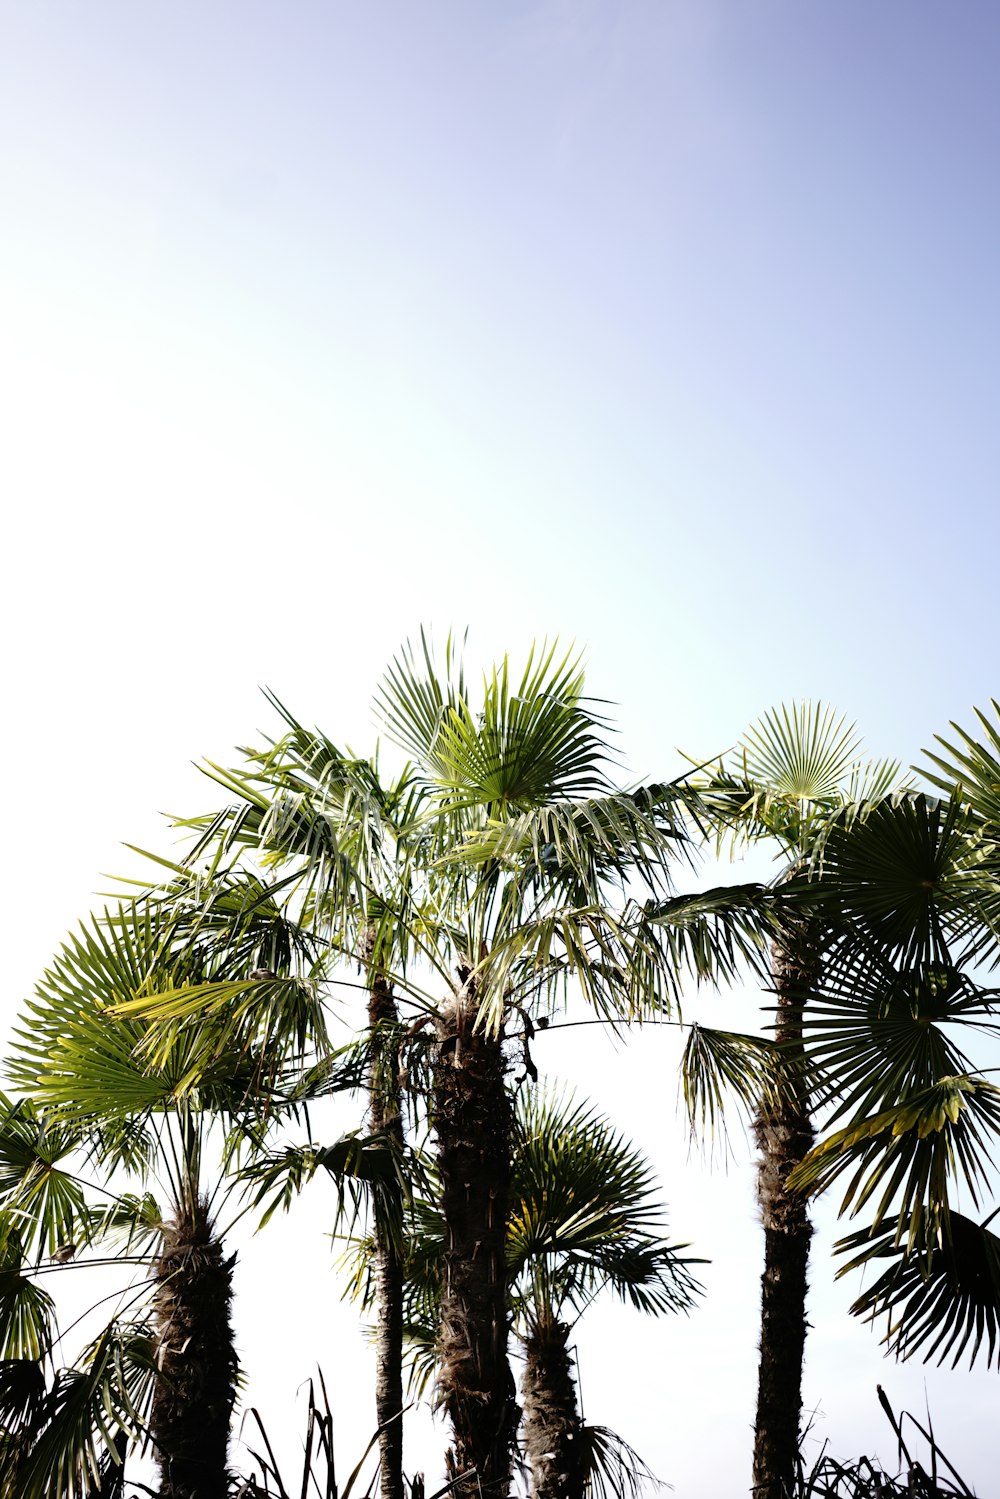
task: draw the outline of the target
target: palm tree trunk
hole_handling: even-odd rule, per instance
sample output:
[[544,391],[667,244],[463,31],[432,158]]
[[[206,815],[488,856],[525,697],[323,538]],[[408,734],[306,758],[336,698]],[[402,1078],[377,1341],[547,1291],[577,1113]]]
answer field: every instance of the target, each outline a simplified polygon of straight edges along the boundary
[[504,1499],[509,1490],[511,1458],[518,1413],[507,1353],[508,1321],[505,1244],[511,1185],[511,1108],[506,1086],[502,1036],[476,1025],[478,1007],[471,981],[463,971],[463,989],[438,1015],[433,1104],[445,1232],[438,1356],[437,1398],[452,1422],[452,1446],[448,1456],[448,1473],[459,1499]]
[[792,1491],[799,1441],[802,1372],[806,1329],[807,1268],[812,1228],[805,1199],[787,1188],[787,1177],[809,1152],[814,1140],[807,1087],[795,1064],[801,1061],[802,1010],[819,976],[819,963],[808,922],[786,923],[783,936],[772,945],[772,975],[778,1003],[774,1035],[790,1065],[780,1101],[762,1104],[753,1128],[759,1149],[757,1190],[765,1237],[765,1267],[763,1272],[758,1400],[753,1463],[753,1499],[786,1499]]
[[[383,1225],[375,1224],[374,1273],[377,1299],[376,1366],[376,1410],[379,1433],[381,1499],[404,1499],[403,1472],[403,1424],[402,1355],[403,1333],[403,1268],[399,1249]],[[399,1075],[398,1013],[391,987],[380,973],[370,979],[368,1012],[372,1039],[372,1056],[370,1078],[370,1119],[372,1132],[388,1134],[402,1150],[403,1132]]]
[[153,1272],[157,1283],[154,1301],[156,1361],[159,1372],[153,1395],[151,1430],[161,1477],[161,1499],[226,1499],[228,1488],[227,1456],[230,1420],[234,1403],[237,1366],[230,1319],[233,1259],[225,1260],[205,1200],[199,1197],[163,1227],[163,1244]]
[[525,1369],[523,1380],[525,1444],[531,1472],[531,1499],[583,1499],[582,1426],[578,1408],[576,1387],[567,1346],[569,1326],[554,1319],[533,1326],[525,1342]]

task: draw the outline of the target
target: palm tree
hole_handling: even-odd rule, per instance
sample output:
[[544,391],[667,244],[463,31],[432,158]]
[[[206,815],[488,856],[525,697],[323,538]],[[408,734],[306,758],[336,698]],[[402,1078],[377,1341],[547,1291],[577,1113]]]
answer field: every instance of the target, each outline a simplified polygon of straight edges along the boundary
[[679,986],[678,950],[669,920],[656,928],[624,887],[629,881],[659,901],[671,895],[671,866],[685,848],[684,795],[676,785],[617,790],[610,778],[609,729],[583,695],[584,678],[577,658],[532,653],[520,678],[512,678],[506,658],[486,676],[478,702],[470,698],[460,666],[450,659],[440,675],[425,641],[420,655],[408,648],[395,659],[377,699],[388,732],[410,757],[422,786],[427,905],[439,913],[434,968],[449,980],[449,996],[435,1006],[431,1115],[446,1236],[438,1328],[437,1395],[453,1426],[448,1470],[459,1494],[507,1492],[517,1412],[508,1360],[507,1227],[512,1191],[512,1108],[507,1078],[511,1046],[520,1041],[528,1066],[533,1013],[547,1015],[572,987],[608,1019],[634,1018],[669,1005]]
[[[523,1397],[523,1439],[536,1499],[580,1499],[599,1480],[602,1461],[610,1467],[617,1453],[620,1478],[627,1475],[632,1450],[604,1429],[586,1426],[581,1416],[569,1342],[578,1318],[605,1289],[649,1315],[689,1310],[701,1289],[688,1267],[697,1263],[663,1237],[664,1218],[649,1163],[594,1108],[562,1095],[530,1091],[517,1094],[513,1134],[512,1199],[506,1244],[509,1311],[524,1354]],[[407,1327],[416,1387],[423,1389],[432,1373],[446,1258],[446,1229],[438,1198],[417,1197],[407,1259]],[[373,1301],[373,1244],[363,1240],[357,1248],[353,1287],[366,1305]]]
[[[696,797],[681,784],[618,790],[611,781],[609,728],[584,697],[580,662],[549,649],[531,655],[520,679],[512,678],[506,659],[485,678],[480,702],[471,699],[457,652],[449,640],[442,673],[424,636],[418,648],[403,649],[383,680],[375,704],[389,735],[412,761],[386,792],[374,763],[342,755],[323,735],[309,735],[282,709],[290,734],[264,751],[250,752],[243,770],[211,772],[239,800],[213,817],[193,821],[199,836],[193,859],[209,853],[212,867],[241,853],[281,870],[286,889],[298,881],[298,918],[326,942],[329,964],[346,957],[362,966],[371,1000],[379,990],[418,1011],[405,1036],[403,1070],[415,1078],[429,1061],[431,1107],[444,1209],[449,1227],[449,1271],[439,1334],[438,1398],[452,1420],[450,1471],[459,1492],[506,1492],[517,1409],[507,1356],[504,1240],[510,1178],[510,1099],[506,1078],[513,1046],[530,1052],[531,1010],[547,1012],[573,989],[614,1023],[671,1006],[684,970],[703,975],[730,971],[760,940],[746,909],[734,907],[730,892],[678,898],[671,889],[671,868],[688,847],[683,812]],[[212,1024],[213,1000],[204,997],[199,1017],[208,1059],[224,1038]],[[182,1012],[169,996],[145,1008],[168,1032]]]
[[[584,697],[580,663],[549,648],[531,656],[520,678],[512,678],[506,659],[485,678],[480,701],[471,700],[459,657],[450,640],[442,673],[423,635],[419,649],[405,647],[386,674],[375,703],[389,735],[412,761],[387,796],[371,762],[349,760],[320,735],[305,735],[287,713],[292,736],[249,758],[249,769],[212,772],[239,800],[213,818],[200,820],[198,852],[240,849],[296,871],[310,917],[334,953],[362,964],[372,1001],[379,992],[416,1008],[403,1067],[415,1072],[430,1057],[431,1107],[449,1248],[439,1333],[438,1398],[452,1421],[449,1471],[459,1493],[506,1493],[517,1413],[507,1350],[505,1241],[511,1170],[511,1107],[507,1079],[512,1045],[530,1046],[531,1010],[547,1011],[575,988],[607,1018],[618,1020],[669,1007],[684,967],[699,972],[734,964],[757,938],[724,904],[677,898],[671,890],[670,868],[685,849],[685,788],[669,784],[619,791],[610,779],[609,730]],[[657,907],[656,921],[624,888],[641,886]]]
[[776,845],[781,868],[769,892],[749,897],[770,930],[770,955],[765,981],[776,1002],[770,1048],[746,1036],[715,1035],[701,1027],[693,1031],[685,1056],[685,1085],[693,1113],[712,1114],[724,1081],[735,1084],[753,1108],[758,1158],[757,1193],[765,1239],[757,1413],[753,1465],[753,1492],[757,1499],[781,1499],[792,1483],[798,1449],[806,1321],[805,1308],[811,1226],[806,1199],[788,1181],[814,1145],[812,1089],[802,1039],[804,1013],[816,996],[830,954],[844,939],[844,926],[834,906],[799,897],[804,881],[812,898],[824,850],[838,819],[845,828],[862,821],[888,794],[898,774],[895,765],[863,766],[855,731],[827,709],[805,705],[773,711],[751,728],[729,761],[698,780],[720,845],[765,841]]
[[[228,877],[204,888],[183,879],[84,926],[67,940],[43,979],[16,1041],[11,1073],[24,1094],[43,1110],[42,1139],[65,1150],[89,1140],[89,1154],[107,1182],[120,1172],[156,1177],[169,1205],[162,1211],[151,1198],[138,1199],[129,1227],[147,1251],[152,1292],[149,1309],[152,1380],[147,1428],[160,1469],[163,1499],[221,1499],[227,1490],[227,1450],[237,1368],[230,1318],[234,1256],[226,1257],[217,1216],[228,1192],[225,1174],[209,1186],[205,1166],[213,1136],[224,1164],[259,1145],[289,1105],[282,1095],[284,1073],[301,1062],[297,1040],[324,1034],[323,1017],[306,976],[289,970],[310,959],[310,944],[284,920],[271,895],[257,884]],[[76,1243],[94,1244],[131,1217],[123,1208],[96,1217],[66,1185],[72,1177],[37,1170],[45,1155],[37,1149],[8,1172],[2,1206],[10,1222],[37,1220],[36,1236],[57,1259],[72,1260]],[[210,1067],[203,1066],[197,1027],[175,1027],[169,1039],[133,1012],[137,1000],[167,993],[182,1006],[196,1004],[207,994],[227,1000],[238,1042],[216,1052]],[[135,1436],[136,1412],[120,1430]],[[2,1308],[8,1321],[16,1312],[9,1302]],[[248,990],[257,997],[249,1020]],[[53,1424],[53,1454],[58,1448],[57,1423]],[[30,1108],[22,1118],[36,1128]]]
[[121,1442],[135,1433],[151,1398],[153,1369],[149,1329],[140,1318],[115,1318],[70,1367],[55,1368],[56,1301],[44,1283],[53,1273],[67,1267],[77,1250],[114,1242],[125,1231],[127,1256],[133,1263],[145,1203],[120,1198],[98,1208],[89,1203],[82,1183],[71,1167],[86,1142],[77,1128],[46,1116],[26,1100],[0,1099],[0,1479],[0,1491],[34,1499],[82,1499],[96,1487],[111,1483],[122,1462]]
[[[842,1212],[874,1204],[874,1221],[842,1242],[853,1267],[871,1258],[897,1260],[854,1307],[869,1316],[899,1308],[910,1294],[914,1319],[896,1351],[917,1346],[918,1307],[940,1299],[943,1272],[954,1260],[947,1182],[957,1169],[975,1199],[999,1113],[996,1092],[953,1041],[954,1029],[991,1030],[993,995],[971,980],[968,964],[995,949],[998,886],[981,830],[956,800],[944,803],[905,787],[892,792],[893,767],[861,768],[853,735],[828,712],[804,707],[772,713],[748,736],[736,774],[716,776],[717,825],[746,839],[773,836],[786,862],[766,901],[772,926],[771,985],[778,1001],[770,1054],[751,1038],[695,1034],[689,1046],[687,1084],[692,1106],[710,1116],[726,1079],[755,1107],[765,1239],[760,1382],[755,1451],[755,1493],[780,1496],[792,1481],[800,1402],[809,1226],[807,1198],[853,1168]],[[811,1128],[818,1109],[833,1133],[813,1149]],[[935,1292],[913,1297],[915,1271]],[[980,1263],[988,1262],[992,1246],[980,1238]],[[974,1315],[967,1295],[960,1321]],[[976,1306],[989,1297],[981,1281]],[[961,1220],[966,1242],[973,1225]]]
[[581,1419],[568,1346],[577,1319],[605,1288],[649,1315],[690,1309],[700,1288],[688,1267],[695,1262],[682,1256],[683,1245],[671,1245],[662,1236],[663,1216],[649,1164],[592,1108],[561,1099],[529,1095],[518,1102],[518,1137],[514,1168],[514,1205],[508,1233],[508,1262],[515,1322],[524,1348],[524,1437],[535,1499],[583,1499],[594,1446]]
[[989,1227],[954,1208],[952,1183],[959,1181],[975,1207],[988,1198],[993,1187],[986,1173],[1000,1128],[1000,1090],[961,1047],[958,1038],[999,1035],[997,990],[984,986],[977,976],[1000,962],[1000,862],[997,857],[1000,804],[997,797],[1000,734],[984,713],[979,715],[984,741],[953,725],[959,744],[938,740],[947,757],[932,753],[930,779],[949,799],[913,795],[876,810],[861,826],[835,829],[826,849],[823,885],[851,922],[854,938],[834,963],[805,1033],[809,1057],[845,1080],[829,1134],[794,1173],[793,1185],[816,1192],[850,1172],[842,1211],[873,1210],[870,1224],[847,1235],[837,1247],[848,1258],[841,1274],[871,1263],[881,1272],[851,1308],[870,1320],[888,1317],[886,1340],[896,1355],[975,1360],[983,1349],[989,1362],[1000,1349],[1000,1241]]
[[[207,852],[215,865],[234,856],[281,874],[282,900],[296,910],[298,923],[322,945],[324,975],[355,964],[364,974],[368,1011],[367,1080],[370,1130],[400,1158],[405,1146],[400,1048],[403,1033],[395,988],[404,982],[415,931],[416,872],[408,837],[419,811],[419,791],[406,768],[396,780],[383,781],[376,759],[365,760],[342,750],[320,730],[308,730],[270,693],[286,732],[260,750],[244,750],[246,764],[234,770],[210,765],[207,772],[239,801],[214,816],[191,820],[198,835],[187,864],[191,867]],[[376,1219],[378,1304],[375,1395],[382,1499],[403,1499],[402,1276],[395,1225],[402,1219],[404,1184],[395,1172],[386,1172],[379,1182]],[[205,1011],[207,1053],[221,1042],[213,1004]],[[161,1001],[145,1013],[171,1022],[172,1006]]]

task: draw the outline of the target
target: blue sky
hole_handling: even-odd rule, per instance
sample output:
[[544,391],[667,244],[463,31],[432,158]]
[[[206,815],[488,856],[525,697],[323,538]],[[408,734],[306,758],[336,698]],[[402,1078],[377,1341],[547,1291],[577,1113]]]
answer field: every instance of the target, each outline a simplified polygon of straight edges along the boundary
[[[70,592],[81,547],[100,581],[140,608],[145,589],[130,549],[152,530],[187,602],[222,629],[235,591],[215,562],[228,558],[238,582],[277,520],[290,571],[309,537],[335,577],[365,550],[388,594],[371,666],[416,619],[472,622],[493,640],[505,615],[525,634],[556,629],[585,640],[613,695],[635,701],[655,671],[678,706],[666,734],[725,739],[777,695],[825,694],[910,755],[931,729],[992,691],[988,634],[968,617],[995,531],[996,204],[991,171],[1000,116],[992,89],[1000,24],[987,6],[702,4],[148,7],[39,5],[12,14],[1,79],[10,379],[17,408],[10,461],[38,499],[18,522],[23,550],[38,561],[51,542],[45,518],[60,506]],[[287,675],[281,632],[242,680]],[[314,631],[330,613],[328,593],[297,600]],[[733,705],[706,711],[706,687]]]
[[858,720],[874,753],[913,759],[934,733],[999,692],[992,578],[997,532],[999,304],[997,288],[1000,13],[987,2],[945,6],[917,0],[700,0],[381,4],[38,2],[5,8],[0,67],[0,369],[5,415],[0,478],[9,509],[4,595],[10,836],[7,909],[19,912],[14,1005],[128,841],[164,841],[154,814],[201,806],[206,795],[189,763],[267,727],[260,683],[359,748],[369,741],[368,693],[387,656],[421,624],[466,626],[481,657],[556,632],[586,647],[593,691],[619,702],[623,749],[637,775],[676,769],[675,745],[708,756],[779,699],[822,696]]

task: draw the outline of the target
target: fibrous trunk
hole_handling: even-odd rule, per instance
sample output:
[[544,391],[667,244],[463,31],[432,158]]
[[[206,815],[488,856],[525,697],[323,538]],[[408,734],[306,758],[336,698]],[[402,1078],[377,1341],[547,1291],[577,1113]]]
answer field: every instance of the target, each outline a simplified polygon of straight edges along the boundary
[[163,1246],[154,1270],[157,1287],[153,1301],[158,1375],[154,1391],[151,1419],[151,1433],[160,1470],[162,1499],[225,1499],[228,1484],[227,1457],[230,1420],[235,1397],[236,1362],[230,1318],[233,1260],[225,1260],[205,1201],[200,1199],[163,1227]]
[[507,1352],[508,1316],[506,1301],[505,1238],[511,1179],[510,1104],[505,1082],[502,1036],[476,1026],[477,1006],[469,984],[439,1015],[433,1101],[445,1231],[438,1355],[437,1399],[450,1416],[453,1437],[447,1465],[456,1495],[503,1499],[509,1490],[511,1455],[518,1415]]
[[525,1341],[525,1369],[523,1380],[525,1446],[530,1467],[533,1499],[583,1499],[584,1489],[582,1425],[578,1409],[576,1388],[567,1342],[570,1328],[565,1324],[550,1319],[534,1326]]
[[[402,1453],[403,1449],[402,1409],[403,1273],[400,1249],[385,1226],[376,1223],[374,1275],[377,1301],[376,1362],[376,1410],[379,1433],[381,1499],[403,1499]],[[369,983],[369,1019],[372,1041],[372,1058],[370,1080],[370,1119],[373,1132],[387,1134],[402,1150],[403,1138],[399,1076],[398,1014],[390,985],[378,974]]]
[[763,1101],[754,1128],[760,1153],[758,1167],[758,1196],[765,1236],[765,1266],[763,1276],[758,1400],[753,1472],[753,1499],[785,1499],[792,1490],[799,1439],[802,1371],[806,1328],[806,1300],[809,1247],[812,1231],[805,1199],[787,1188],[787,1177],[811,1149],[814,1139],[806,1084],[802,1071],[802,1010],[818,978],[818,964],[808,921],[787,925],[781,940],[772,946],[772,972],[777,1000],[775,1039],[783,1049],[782,1084],[772,1099]]

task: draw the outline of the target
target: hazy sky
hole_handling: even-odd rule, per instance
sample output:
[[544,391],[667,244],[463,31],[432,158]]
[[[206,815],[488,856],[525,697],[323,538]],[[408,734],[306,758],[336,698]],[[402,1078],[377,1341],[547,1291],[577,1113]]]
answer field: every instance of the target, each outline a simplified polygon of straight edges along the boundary
[[[998,468],[1000,11],[985,0],[680,0],[310,3],[5,0],[0,55],[0,473],[7,517],[4,582],[9,1018],[59,939],[123,862],[121,840],[168,846],[157,812],[199,810],[214,798],[189,764],[271,728],[260,683],[358,749],[370,744],[369,691],[388,655],[420,625],[470,627],[476,657],[556,632],[587,647],[592,691],[617,702],[623,750],[636,776],[676,769],[675,745],[708,757],[778,699],[820,695],[860,721],[873,751],[913,759],[934,733],[999,692],[993,583]],[[607,1102],[631,1133],[655,1136],[677,1231],[716,1258],[706,1309],[684,1326],[635,1327],[608,1356],[619,1322],[595,1308],[592,1361],[580,1336],[588,1414],[615,1425],[690,1499],[739,1492],[748,1460],[758,1248],[746,1163],[711,1178],[685,1166],[671,1080],[649,1045],[615,1061]],[[827,1296],[829,1236],[818,1245],[807,1399],[828,1414],[820,1430],[842,1454],[873,1440],[875,1378],[903,1400],[923,1400],[920,1371],[896,1372]],[[996,1376],[933,1376],[933,1419],[973,1477],[989,1475]],[[276,1356],[267,1338],[289,1338],[286,1313],[267,1332],[240,1323],[248,1361],[298,1379],[321,1357],[332,1383],[359,1384],[323,1335]],[[600,1095],[612,1064],[582,1046],[550,1062]]]

